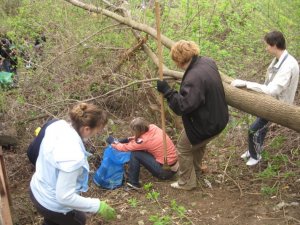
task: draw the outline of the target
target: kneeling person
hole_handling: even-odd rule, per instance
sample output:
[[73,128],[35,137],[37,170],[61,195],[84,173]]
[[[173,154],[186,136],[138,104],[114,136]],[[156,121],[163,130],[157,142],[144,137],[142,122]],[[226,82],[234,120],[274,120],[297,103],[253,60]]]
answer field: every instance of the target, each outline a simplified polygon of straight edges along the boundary
[[167,164],[172,168],[168,169],[163,168],[164,160],[163,132],[160,128],[153,124],[150,124],[142,118],[137,118],[132,120],[130,124],[131,131],[133,132],[134,136],[129,138],[124,139],[119,142],[114,142],[114,139],[111,137],[108,138],[108,142],[116,149],[120,151],[132,151],[130,162],[129,160],[129,172],[128,170],[129,181],[127,184],[133,188],[140,188],[139,178],[140,170],[140,166],[143,165],[154,176],[160,179],[165,180],[172,178],[176,172],[178,167],[176,150],[174,145],[171,139],[166,135],[167,147]]

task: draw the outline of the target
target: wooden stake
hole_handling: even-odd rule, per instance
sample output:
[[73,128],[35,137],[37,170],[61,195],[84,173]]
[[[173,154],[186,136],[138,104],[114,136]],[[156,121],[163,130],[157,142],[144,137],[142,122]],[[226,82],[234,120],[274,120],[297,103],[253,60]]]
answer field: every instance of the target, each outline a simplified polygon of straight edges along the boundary
[[[161,40],[160,21],[160,6],[158,2],[156,0],[155,5],[156,20],[157,38],[158,53],[159,65],[159,76],[160,80],[163,80],[163,64],[162,45]],[[166,133],[165,119],[164,102],[164,97],[162,93],[160,94],[161,110],[161,118],[163,134],[164,162],[164,166],[163,164],[164,169],[169,169],[169,167],[167,161],[167,152]]]
[[8,186],[8,181],[6,172],[5,167],[3,156],[2,146],[0,144],[0,183],[1,187],[0,202],[0,224],[11,225],[13,225],[12,220],[10,208],[11,203],[11,199]]

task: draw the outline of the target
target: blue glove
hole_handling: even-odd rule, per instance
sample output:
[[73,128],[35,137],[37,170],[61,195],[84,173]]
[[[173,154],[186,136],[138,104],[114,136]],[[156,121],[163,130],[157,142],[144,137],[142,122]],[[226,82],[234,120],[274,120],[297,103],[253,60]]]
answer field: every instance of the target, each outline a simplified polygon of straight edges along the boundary
[[109,135],[107,139],[106,140],[107,143],[110,144],[114,143],[115,141],[114,137],[110,135]]
[[118,142],[121,143],[129,143],[129,139],[127,138],[121,138],[123,139],[119,139]]

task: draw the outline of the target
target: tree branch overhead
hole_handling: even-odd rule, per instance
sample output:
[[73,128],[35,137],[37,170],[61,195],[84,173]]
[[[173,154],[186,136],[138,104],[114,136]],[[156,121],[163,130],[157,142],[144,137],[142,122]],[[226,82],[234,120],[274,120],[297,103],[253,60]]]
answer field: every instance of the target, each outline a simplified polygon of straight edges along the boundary
[[[299,107],[281,102],[269,96],[262,94],[246,90],[233,87],[230,84],[232,78],[221,73],[227,103],[233,107],[246,112],[266,119],[270,121],[300,132],[300,107]],[[131,19],[128,15],[124,17],[108,10],[76,0],[65,0],[73,5],[92,12],[100,13],[121,23],[131,27],[136,30],[144,32],[156,39],[157,37],[157,33],[155,29],[145,24],[140,23]],[[182,72],[171,70],[164,66],[163,71],[164,75],[172,76],[177,79],[182,78],[183,74]],[[156,66],[158,66],[158,59],[157,57],[146,44],[143,44],[143,49],[146,53],[149,56]],[[170,49],[175,42],[162,34],[161,39],[163,45]],[[111,4],[110,8],[114,8]],[[123,7],[120,11],[124,11]]]

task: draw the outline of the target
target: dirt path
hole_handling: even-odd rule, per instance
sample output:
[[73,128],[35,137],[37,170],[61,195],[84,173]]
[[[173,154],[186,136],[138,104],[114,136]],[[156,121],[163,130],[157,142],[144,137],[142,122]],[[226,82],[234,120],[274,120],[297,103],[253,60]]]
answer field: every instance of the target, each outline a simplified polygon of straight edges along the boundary
[[[279,197],[264,197],[259,193],[250,193],[251,190],[243,190],[243,197],[237,186],[232,181],[227,181],[223,184],[213,183],[210,189],[204,182],[196,189],[190,192],[171,189],[169,185],[172,181],[166,182],[160,182],[152,177],[145,171],[142,172],[142,180],[147,183],[151,182],[153,185],[152,191],[159,193],[158,203],[154,200],[147,198],[148,191],[143,190],[139,192],[132,190],[127,190],[123,187],[112,191],[100,189],[93,184],[87,194],[107,200],[117,209],[118,215],[118,219],[112,222],[103,222],[100,217],[92,216],[89,219],[88,225],[105,224],[154,224],[148,220],[151,216],[158,215],[161,219],[164,215],[172,221],[168,224],[181,224],[234,225],[270,225],[299,224],[300,218],[300,211],[299,206],[290,206],[276,211],[272,208],[282,201]],[[20,183],[16,179],[11,185],[11,191],[13,196],[14,210],[14,217],[18,216],[17,225],[35,225],[42,224],[42,218],[37,214],[28,197],[28,190],[29,176],[24,176]],[[186,211],[181,219],[177,211],[171,209],[171,200],[176,201],[177,206],[183,206]],[[286,202],[290,202],[300,197],[295,195],[293,199],[284,199]],[[136,199],[136,206],[129,202],[133,199]],[[162,225],[165,223],[157,223]]]
[[[123,187],[115,190],[101,190],[91,182],[90,189],[86,195],[106,200],[117,210],[118,218],[111,222],[105,222],[98,216],[89,216],[88,225],[111,224],[148,225],[152,224],[161,225],[167,224],[232,225],[289,225],[300,224],[300,206],[296,204],[300,204],[300,178],[298,173],[288,179],[280,175],[265,180],[257,176],[267,168],[269,163],[263,162],[253,168],[249,168],[239,157],[240,153],[230,147],[221,148],[211,145],[204,162],[208,168],[197,188],[192,191],[182,191],[169,188],[172,181],[162,182],[153,177],[145,170],[141,170],[141,181],[145,184],[152,182],[152,189],[139,191],[127,190]],[[13,203],[13,212],[15,225],[42,225],[42,218],[38,215],[29,198],[28,191],[29,184],[33,171],[25,153],[19,149],[5,152],[5,160],[7,164],[8,175]],[[276,193],[268,194],[262,192],[261,188],[266,185],[270,187],[276,187]],[[97,169],[99,161],[96,156],[90,163],[92,170]],[[295,204],[292,206],[287,206],[277,209],[273,208],[282,202]],[[287,171],[299,171],[299,167],[292,168],[290,164]],[[157,202],[154,197],[149,197],[149,193],[157,194]],[[203,180],[207,180],[211,183],[212,189]],[[163,223],[162,220],[169,221],[169,223]],[[227,175],[223,177],[225,169]],[[150,218],[158,223],[151,222]]]

